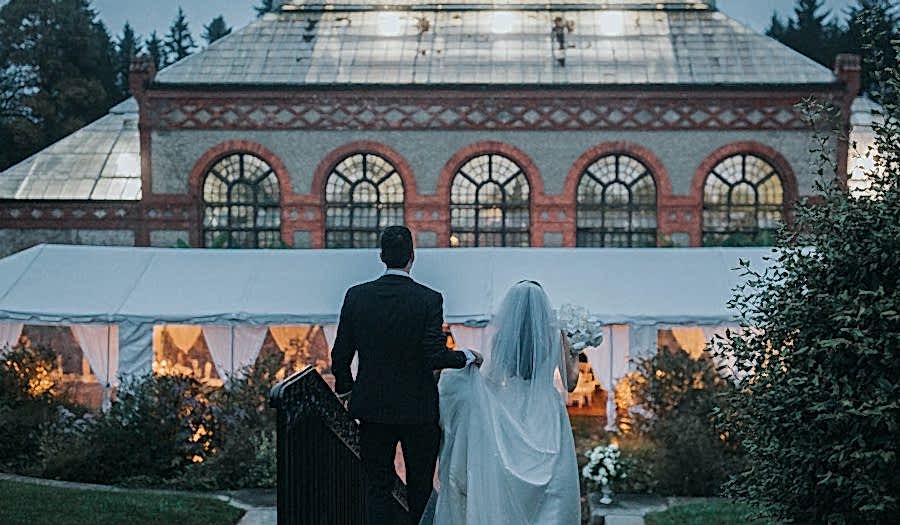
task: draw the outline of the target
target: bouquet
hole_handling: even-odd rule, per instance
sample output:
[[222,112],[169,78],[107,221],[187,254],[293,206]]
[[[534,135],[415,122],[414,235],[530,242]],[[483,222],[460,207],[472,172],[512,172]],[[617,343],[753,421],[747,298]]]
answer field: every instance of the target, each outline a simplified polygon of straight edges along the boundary
[[622,467],[620,460],[621,453],[617,444],[611,444],[607,446],[598,446],[588,451],[586,455],[589,461],[582,469],[582,477],[600,487],[604,494],[604,499],[600,501],[607,504],[612,500],[608,498],[611,493],[611,486],[614,481],[625,479],[627,476]]
[[586,308],[569,304],[561,306],[558,315],[561,328],[565,333],[572,345],[573,352],[580,352],[589,347],[595,347],[600,345],[603,339],[603,323],[597,318],[591,315]]

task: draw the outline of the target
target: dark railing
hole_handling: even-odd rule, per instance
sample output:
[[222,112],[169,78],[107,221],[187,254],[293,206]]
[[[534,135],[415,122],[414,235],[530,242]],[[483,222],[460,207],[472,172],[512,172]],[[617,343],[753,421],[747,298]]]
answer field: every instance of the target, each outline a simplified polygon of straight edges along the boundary
[[[366,496],[360,459],[358,427],[328,385],[312,366],[284,380],[273,388],[270,395],[270,405],[277,410],[277,503],[278,525],[368,525],[365,513]],[[405,489],[398,477],[394,494],[400,512],[406,512]]]

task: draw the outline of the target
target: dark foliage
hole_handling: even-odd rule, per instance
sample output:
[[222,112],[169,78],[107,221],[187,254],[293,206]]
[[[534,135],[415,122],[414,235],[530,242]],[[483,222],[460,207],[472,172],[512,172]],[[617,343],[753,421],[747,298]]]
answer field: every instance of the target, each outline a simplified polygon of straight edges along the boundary
[[196,45],[190,31],[188,22],[182,8],[179,7],[178,13],[172,23],[166,36],[164,44],[169,61],[176,62],[190,55],[196,47]]
[[62,405],[62,395],[59,384],[60,376],[55,367],[55,355],[49,349],[18,346],[6,351],[0,358],[0,470],[29,472],[39,447],[40,436],[44,426]]
[[[623,454],[633,462],[628,474],[635,478],[628,483],[643,485],[647,490],[665,495],[686,496],[713,496],[719,494],[721,487],[731,474],[738,470],[741,459],[735,443],[717,429],[713,412],[722,405],[724,395],[732,385],[718,373],[711,358],[705,355],[695,360],[682,350],[672,351],[663,347],[654,357],[640,362],[638,372],[627,379],[627,387],[635,404],[628,433],[632,435],[622,442]],[[630,447],[629,443],[633,438],[641,446]]]
[[4,169],[102,116],[120,97],[116,79],[116,52],[106,28],[97,18],[88,0],[11,0],[0,7],[0,110],[0,169]]
[[207,43],[210,44],[231,33],[232,29],[225,21],[224,17],[220,15],[220,16],[214,18],[209,24],[204,26],[204,32],[202,36]]
[[[767,34],[824,66],[833,67],[835,57],[841,53],[864,54],[866,46],[872,46],[885,56],[886,66],[897,68],[897,58],[892,49],[891,41],[900,38],[900,16],[896,3],[889,0],[857,0],[857,4],[849,8],[841,17],[824,8],[824,0],[797,0],[793,16],[783,21],[777,14],[773,15]],[[862,77],[862,90],[868,93],[873,87],[876,71],[870,67],[864,67]],[[864,25],[878,24],[879,34],[865,34]],[[864,24],[863,19],[870,20]]]
[[[742,312],[744,326],[758,328],[745,332],[720,348],[736,357],[740,367],[748,373],[722,407],[723,423],[740,439],[748,459],[746,469],[733,481],[731,492],[778,519],[802,523],[888,523],[897,516],[900,490],[897,461],[900,397],[900,267],[897,263],[900,241],[900,71],[885,66],[886,56],[875,48],[868,55],[868,68],[876,73],[878,89],[872,93],[884,109],[884,119],[875,125],[877,154],[868,196],[853,196],[844,191],[842,179],[836,179],[829,138],[823,137],[815,150],[819,152],[820,202],[802,205],[797,209],[797,232],[781,239],[780,250],[773,254],[775,265],[765,270],[742,265],[749,284],[738,290],[731,304]],[[875,43],[884,37],[878,24],[864,19],[864,40]],[[828,117],[829,109],[810,103],[809,114]]]
[[141,53],[143,47],[140,37],[136,35],[130,24],[127,21],[123,28],[122,34],[119,36],[116,47],[117,51],[116,61],[117,73],[116,82],[122,99],[130,95],[129,76],[132,59],[136,56]]

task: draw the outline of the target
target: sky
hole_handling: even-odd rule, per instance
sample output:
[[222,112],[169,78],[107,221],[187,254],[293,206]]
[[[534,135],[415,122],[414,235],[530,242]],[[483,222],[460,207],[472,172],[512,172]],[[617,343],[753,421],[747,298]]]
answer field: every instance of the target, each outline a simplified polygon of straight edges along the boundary
[[[197,42],[205,24],[217,15],[224,15],[227,23],[236,28],[244,26],[256,16],[252,6],[259,4],[257,0],[93,0],[93,5],[112,34],[118,34],[127,19],[140,35],[146,37],[155,28],[160,35],[164,35],[179,6],[183,7]],[[738,20],[761,32],[767,29],[772,13],[777,10],[785,17],[792,13],[794,0],[718,0],[717,5],[719,9]],[[856,0],[825,0],[826,7],[834,11],[843,11],[849,6],[855,4]]]

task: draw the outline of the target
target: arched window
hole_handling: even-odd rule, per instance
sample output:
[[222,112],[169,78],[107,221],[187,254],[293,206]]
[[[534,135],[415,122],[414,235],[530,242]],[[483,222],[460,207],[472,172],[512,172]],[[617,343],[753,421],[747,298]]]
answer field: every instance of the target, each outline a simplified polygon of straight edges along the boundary
[[774,234],[783,220],[784,198],[781,176],[769,162],[751,154],[740,154],[726,158],[718,163],[707,176],[704,188],[703,213],[703,244],[710,246],[738,246],[771,245],[774,240]]
[[616,154],[602,157],[587,167],[580,179],[577,194],[577,247],[655,247],[657,243],[657,197],[654,177],[645,165],[633,157]]
[[373,248],[378,246],[380,233],[386,226],[404,224],[404,187],[401,177],[392,164],[378,155],[367,153],[359,153],[348,156],[335,166],[327,179],[325,197],[326,232],[326,248]]
[[242,248],[268,248],[281,246],[280,190],[277,177],[272,168],[260,158],[246,153],[234,153],[221,158],[208,170],[203,183],[203,247]]
[[496,154],[485,154],[473,158],[459,168],[452,182],[450,207],[451,215],[451,247],[526,247],[530,245],[530,188],[527,178],[519,166],[509,158]]

